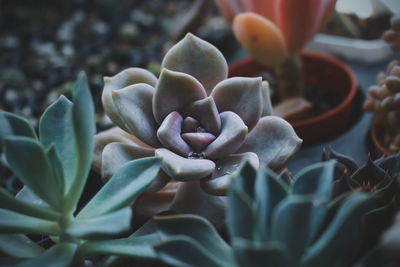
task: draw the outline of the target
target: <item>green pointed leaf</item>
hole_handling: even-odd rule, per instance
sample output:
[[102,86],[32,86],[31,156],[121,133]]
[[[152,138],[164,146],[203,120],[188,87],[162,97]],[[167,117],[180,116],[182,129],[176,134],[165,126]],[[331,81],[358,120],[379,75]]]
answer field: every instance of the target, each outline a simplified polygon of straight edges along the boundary
[[31,216],[47,220],[58,220],[62,215],[58,212],[53,210],[49,207],[40,206],[36,204],[20,200],[15,197],[4,189],[0,187],[0,208],[11,210],[22,214]]
[[65,192],[64,190],[65,186],[64,175],[63,169],[62,162],[55,147],[55,146],[52,145],[46,152],[47,157],[50,163],[51,168],[55,182],[57,183],[57,187],[59,188],[60,192]]
[[235,256],[240,266],[247,267],[247,266],[256,267],[289,267],[288,252],[283,244],[278,242],[271,242],[260,244],[256,246],[252,243],[246,240],[238,238],[233,241],[233,247],[235,254]]
[[38,196],[48,203],[48,204],[57,209],[60,209],[63,196],[62,192],[58,186],[57,182],[53,174],[50,162],[44,150],[40,144],[32,138],[22,137],[10,137],[5,140],[5,155],[10,167],[14,174]]
[[20,191],[15,195],[16,198],[22,201],[40,206],[50,208],[50,206],[33,192],[32,192],[31,188],[30,190],[25,184]]
[[271,240],[274,241],[280,242],[286,246],[290,256],[291,265],[296,266],[300,258],[309,245],[311,236],[310,235],[313,205],[313,197],[297,196],[289,196],[278,204],[273,214],[271,230]]
[[129,257],[139,258],[146,259],[153,259],[158,258],[153,248],[153,245],[159,242],[159,238],[157,234],[151,234],[138,237],[131,237],[112,240],[100,241],[89,241],[85,243],[81,246],[79,250],[81,255],[111,255]]
[[255,168],[247,161],[243,165],[238,174],[235,181],[236,184],[252,201],[255,197],[255,187],[257,172]]
[[374,200],[371,196],[364,193],[354,193],[345,199],[343,203],[339,208],[335,216],[332,221],[321,236],[319,238],[310,248],[302,260],[301,267],[324,266],[342,266],[347,261],[351,260],[354,255],[358,250],[358,246],[362,232],[361,222],[363,217],[370,209],[374,207]]
[[70,211],[74,210],[82,193],[91,165],[93,151],[94,147],[95,123],[95,112],[91,94],[88,85],[86,76],[84,74],[80,74],[73,88],[73,108],[72,113],[73,119],[74,139],[76,140],[75,145],[76,152],[77,170],[68,194],[68,207]]
[[223,239],[219,235],[213,226],[205,219],[199,216],[191,215],[174,215],[172,216],[161,216],[154,219],[162,237],[166,238],[177,235],[184,235],[189,236],[192,238],[208,251],[212,255],[227,263],[233,264],[233,257],[231,249]]
[[160,158],[153,157],[149,157],[126,163],[123,167],[119,169],[103,187],[82,210],[77,217],[81,219],[94,217],[108,213],[132,204],[135,198],[147,188],[156,178],[160,168],[161,160]]
[[25,261],[15,266],[18,267],[36,267],[40,266],[63,267],[68,267],[72,264],[77,246],[76,244],[70,243],[59,243],[49,249],[41,255],[37,257],[27,261]]
[[335,161],[332,160],[330,161],[314,164],[303,169],[295,176],[294,181],[292,188],[292,194],[305,195],[314,195],[315,198],[320,198],[329,199],[331,195],[332,190],[333,174],[334,169]]
[[17,115],[7,112],[0,112],[0,152],[2,152],[3,143],[5,138],[13,136],[23,136],[32,138],[37,139],[36,133],[27,120]]
[[73,125],[72,113],[73,105],[66,97],[60,95],[60,98],[54,103],[48,107],[40,118],[39,129],[40,140],[46,150],[50,149],[51,146],[54,146],[57,153],[62,160],[61,165],[62,163],[63,176],[65,179],[66,189],[65,193],[70,188],[75,174],[77,165],[75,142],[75,138],[72,125]]
[[255,205],[254,209],[258,212],[257,220],[258,230],[259,235],[255,236],[261,241],[265,241],[269,240],[270,224],[271,224],[272,212],[277,204],[287,195],[287,186],[280,180],[276,176],[273,172],[268,169],[264,168],[260,168],[257,174],[256,183],[254,184],[255,188],[256,196],[256,202],[252,205]]
[[86,238],[103,237],[107,237],[121,233],[130,229],[130,225],[132,214],[131,207],[127,207],[101,216],[87,219],[77,219],[65,229],[66,233],[76,237]]
[[58,224],[55,222],[40,219],[24,215],[11,211],[3,209],[0,209],[0,233],[5,233],[9,234],[14,233],[40,234],[50,235],[54,235],[58,234]]
[[45,250],[26,236],[22,234],[0,234],[0,255],[5,255],[14,257],[19,258],[28,258],[35,257],[41,254]]
[[217,258],[215,258],[212,254],[193,239],[185,236],[176,236],[171,238],[166,241],[162,242],[154,247],[160,259],[169,264],[175,266],[196,266],[219,267],[234,267],[226,262],[222,262]]

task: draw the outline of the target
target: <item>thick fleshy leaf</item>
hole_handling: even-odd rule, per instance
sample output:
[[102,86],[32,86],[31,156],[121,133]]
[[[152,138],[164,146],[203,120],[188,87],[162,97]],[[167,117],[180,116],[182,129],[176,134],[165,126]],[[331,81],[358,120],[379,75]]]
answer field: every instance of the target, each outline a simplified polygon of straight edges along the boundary
[[163,145],[163,146],[176,153],[184,157],[188,155],[192,150],[190,146],[186,143],[184,139],[182,139],[181,133],[183,120],[182,116],[177,112],[172,112],[165,117],[158,130],[157,133],[158,138]]
[[219,235],[211,223],[202,217],[193,215],[174,215],[170,216],[165,216],[155,217],[155,221],[158,229],[160,232],[162,240],[178,235],[184,235],[192,238],[208,251],[212,255],[227,263],[234,264],[232,252],[229,246]]
[[240,117],[236,114],[230,111],[226,111],[220,114],[221,122],[221,131],[218,137],[208,146],[204,152],[206,158],[213,159],[218,159],[236,152],[245,140],[246,136],[248,132],[248,127],[244,123]]
[[235,256],[240,266],[263,267],[289,267],[289,255],[287,250],[283,244],[278,242],[271,242],[255,245],[247,240],[240,238],[236,238],[233,242],[233,248],[235,252]]
[[384,170],[376,164],[373,162],[371,158],[369,158],[366,164],[358,169],[351,177],[351,179],[361,185],[365,185],[370,184],[372,188],[373,187],[377,185],[384,179],[386,174]]
[[131,257],[145,259],[155,259],[157,255],[156,254],[152,246],[159,242],[159,237],[155,234],[151,234],[138,237],[131,237],[112,240],[98,241],[89,241],[80,246],[79,250],[80,254],[85,255],[113,255],[127,257]]
[[45,249],[34,242],[25,235],[19,234],[0,234],[0,255],[6,255],[18,258],[28,258],[35,257],[41,254]]
[[218,135],[220,131],[221,125],[221,120],[219,116],[219,112],[215,103],[214,99],[212,97],[209,97],[196,101],[186,108],[183,113],[187,118],[187,116],[195,118],[199,122],[201,127],[205,129],[206,132],[210,132],[214,135]]
[[131,207],[126,207],[121,209],[120,209],[103,214],[95,217],[85,218],[84,219],[78,218],[66,227],[65,232],[72,236],[84,238],[102,238],[112,236],[117,234],[122,233],[130,229],[131,225],[130,224],[132,215],[132,211]]
[[254,169],[258,169],[259,165],[259,161],[257,155],[251,152],[239,154],[232,154],[219,160],[215,161],[216,167],[212,174],[210,179],[205,179],[201,180],[201,185],[204,190],[209,193],[215,195],[226,195],[227,189],[230,183],[232,178],[237,175],[240,170],[243,163],[247,161],[251,164]]
[[[309,248],[303,257],[301,266],[303,267],[322,266],[342,266],[346,263],[343,261],[354,255],[357,251],[358,246],[362,233],[362,229],[361,224],[363,216],[374,206],[374,199],[369,195],[362,193],[352,193],[343,203],[327,228],[314,244]],[[341,248],[341,253],[337,253],[337,248]]]
[[278,4],[279,0],[269,0],[265,1],[253,0],[244,0],[242,1],[248,2],[248,11],[250,11],[258,14],[270,20],[276,24],[277,15],[278,9]]
[[284,37],[289,52],[294,53],[298,53],[314,35],[319,30],[319,26],[321,22],[324,9],[323,8],[323,1],[319,0],[305,0],[301,1],[285,0],[280,0],[278,3],[278,12],[277,23]]
[[102,155],[102,162],[101,173],[103,181],[108,181],[112,175],[113,175],[126,163],[133,160],[154,156],[154,149],[132,145],[131,144],[121,143],[114,142],[107,145],[104,149]]
[[160,259],[165,262],[173,266],[196,266],[219,267],[224,267],[233,266],[222,261],[217,257],[213,256],[210,252],[193,239],[185,236],[176,236],[155,246],[155,249]]
[[184,141],[192,147],[195,151],[196,152],[202,152],[204,149],[206,147],[217,138],[212,134],[205,132],[194,132],[192,133],[186,133],[182,134],[182,137]]
[[10,137],[5,140],[5,154],[8,164],[15,175],[37,195],[48,203],[48,204],[57,209],[61,209],[61,202],[64,195],[56,180],[53,174],[49,159],[47,157],[46,153],[41,145],[36,140],[26,137]]
[[74,134],[72,124],[72,112],[73,104],[65,96],[61,96],[55,103],[48,107],[40,118],[39,129],[40,140],[44,148],[47,150],[54,144],[55,149],[60,158],[62,158],[61,164],[62,168],[63,178],[66,187],[64,192],[68,192],[75,174],[76,172],[77,163],[75,155],[76,153]]
[[191,117],[186,117],[183,122],[182,125],[182,133],[192,132],[196,132],[196,130],[200,125],[200,123],[195,119]]
[[288,54],[283,36],[279,29],[269,20],[257,14],[246,12],[247,13],[242,13],[236,16],[233,21],[233,30],[237,39],[243,48],[258,61],[266,65],[276,67],[288,57]]
[[113,115],[118,117],[117,126],[137,137],[142,141],[147,144],[154,147],[159,147],[160,145],[157,138],[156,133],[158,126],[153,116],[152,105],[152,101],[155,89],[147,84],[142,83],[129,86],[122,89],[113,91],[111,94],[114,107],[113,111],[117,113]]
[[187,106],[197,100],[205,98],[207,95],[201,83],[193,77],[183,72],[174,71],[167,69],[163,69],[160,76],[153,99],[152,105],[154,117],[159,124],[161,124],[167,115],[175,111],[180,112]]
[[153,87],[157,84],[157,78],[150,72],[144,69],[138,68],[129,68],[122,71],[116,75],[112,77],[105,77],[104,80],[105,85],[103,90],[102,97],[102,102],[104,109],[113,122],[117,124],[122,124],[116,112],[116,108],[114,102],[112,98],[112,92],[129,86],[134,84],[143,83],[147,84]]
[[131,205],[134,199],[150,185],[157,176],[160,166],[160,158],[151,157],[137,160],[128,163],[118,170],[114,175],[91,200],[81,211],[76,218],[82,219],[91,218],[106,214]]
[[288,192],[288,188],[273,172],[266,168],[263,167],[258,170],[256,178],[256,182],[254,183],[255,199],[255,209],[258,211],[259,215],[257,218],[258,235],[257,237],[261,242],[265,242],[268,240],[270,240],[272,213],[279,202],[287,196]]
[[78,245],[73,243],[59,243],[49,249],[39,256],[34,258],[15,265],[15,267],[33,267],[42,266],[63,267],[68,267],[72,264],[76,250]]
[[11,210],[22,214],[48,220],[57,220],[61,218],[61,214],[47,206],[43,207],[34,203],[21,200],[15,197],[4,189],[0,187],[0,208]]
[[228,70],[227,63],[221,52],[209,43],[197,37],[190,33],[188,33],[184,38],[170,49],[165,56],[162,63],[162,68],[166,68],[173,71],[182,72],[190,75],[197,79],[204,87],[208,94],[210,93],[217,83],[227,78]]
[[156,149],[155,155],[162,158],[162,168],[170,177],[180,181],[187,181],[198,180],[205,177],[209,175],[213,172],[215,168],[215,164],[213,161],[205,159],[192,159],[184,158],[166,149]]
[[290,196],[279,203],[276,207],[273,214],[271,229],[271,240],[279,242],[285,245],[291,257],[290,259],[291,265],[296,266],[303,253],[305,252],[311,240],[311,235],[310,235],[312,224],[311,225],[313,205],[313,200],[312,196]]
[[239,115],[245,124],[251,129],[256,125],[263,111],[262,94],[262,80],[260,77],[256,78],[234,77],[225,80],[217,84],[211,94],[215,101],[219,112],[231,111]]
[[263,109],[261,117],[262,116],[266,116],[273,115],[273,109],[270,96],[270,89],[269,84],[267,81],[263,81],[262,84],[262,99]]
[[3,143],[5,138],[12,136],[23,136],[32,138],[37,139],[36,133],[27,120],[15,114],[7,112],[0,112],[0,153],[2,150]]
[[71,211],[75,209],[81,195],[87,179],[91,166],[94,144],[94,136],[96,131],[95,118],[95,112],[91,94],[86,76],[84,74],[80,74],[73,88],[72,94],[73,96],[73,125],[76,143],[76,159],[78,163],[76,174],[67,196],[66,210]]
[[19,214],[19,213],[13,211],[2,209],[0,209],[0,233],[10,234],[14,233],[18,234],[20,233],[35,234],[54,235],[58,234],[58,226],[57,222],[50,221]]
[[266,116],[261,118],[255,128],[248,134],[244,143],[237,152],[241,153],[246,152],[253,152],[258,155],[261,165],[266,166],[274,170],[278,170],[282,168],[293,155],[300,147],[302,141],[296,134],[292,126],[284,120],[275,116]]

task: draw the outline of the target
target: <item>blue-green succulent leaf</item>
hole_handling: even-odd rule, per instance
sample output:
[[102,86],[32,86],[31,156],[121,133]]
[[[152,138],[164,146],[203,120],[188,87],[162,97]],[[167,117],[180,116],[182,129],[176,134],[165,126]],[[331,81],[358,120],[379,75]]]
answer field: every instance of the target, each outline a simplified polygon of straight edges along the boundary
[[18,258],[28,258],[35,257],[41,254],[45,250],[34,242],[25,235],[21,234],[0,234],[0,255],[5,255]]
[[254,184],[255,188],[254,189],[256,193],[256,201],[252,204],[256,206],[253,208],[258,212],[257,220],[258,230],[258,234],[256,238],[258,237],[260,241],[265,241],[269,240],[270,225],[272,216],[272,212],[277,204],[287,195],[287,187],[285,183],[278,179],[274,173],[268,169],[264,168],[260,168],[257,174],[256,183]]
[[204,266],[211,267],[235,267],[227,262],[223,262],[212,254],[206,249],[193,239],[189,237],[185,236],[176,236],[158,244],[154,247],[157,253],[159,258],[165,262],[173,266],[186,267]]
[[46,152],[47,157],[49,161],[54,179],[55,180],[60,191],[60,192],[64,193],[65,183],[64,178],[64,174],[63,170],[62,161],[54,145],[52,145]]
[[12,136],[23,136],[32,138],[37,139],[36,133],[27,120],[15,114],[7,112],[0,112],[0,152],[2,151],[3,143],[5,138]]
[[58,234],[58,223],[50,221],[19,214],[19,213],[13,211],[2,209],[0,209],[0,233],[10,234],[14,233],[17,234],[22,233],[33,234],[37,234],[54,235]]
[[271,240],[274,241],[280,242],[286,246],[290,256],[291,266],[297,266],[297,264],[302,255],[307,248],[311,240],[310,232],[312,225],[311,225],[313,205],[313,196],[289,196],[277,205],[272,216],[271,236]]
[[132,257],[146,259],[153,259],[158,258],[152,246],[159,242],[160,240],[157,234],[151,234],[138,237],[131,237],[112,240],[98,241],[89,241],[85,243],[80,247],[79,252],[82,255],[111,255],[127,257]]
[[0,187],[0,208],[11,210],[22,214],[39,218],[47,220],[57,220],[61,217],[61,213],[55,211],[49,207],[42,206],[32,203],[21,200],[15,197],[4,189]]
[[51,206],[58,210],[60,209],[63,197],[63,194],[54,176],[50,162],[42,146],[35,139],[24,137],[10,137],[5,140],[5,155],[10,167],[14,174],[38,196],[48,203]]
[[123,167],[119,169],[103,187],[82,210],[77,217],[81,219],[94,217],[109,213],[121,208],[131,205],[136,197],[146,189],[155,179],[160,169],[161,159],[156,157],[149,157],[126,163]]
[[330,161],[314,164],[303,169],[295,176],[293,185],[292,186],[292,194],[303,195],[313,195],[315,199],[320,198],[329,199],[331,195],[334,169],[335,161]]
[[360,239],[362,233],[362,229],[361,225],[363,216],[372,208],[375,206],[375,200],[369,195],[357,192],[352,194],[345,199],[343,203],[339,208],[335,216],[324,232],[315,243],[311,246],[303,257],[301,267],[324,266],[344,266],[345,264],[353,254],[357,252]]
[[46,150],[50,149],[51,146],[54,146],[57,153],[62,160],[61,164],[62,164],[63,177],[65,181],[66,188],[65,192],[67,192],[71,185],[76,172],[77,163],[74,131],[72,114],[73,104],[65,96],[61,96],[57,101],[48,107],[40,118],[39,127],[39,132],[40,140]]
[[233,257],[231,248],[228,245],[219,235],[213,226],[205,219],[199,216],[191,215],[174,215],[170,216],[164,216],[156,217],[155,220],[157,226],[163,239],[177,235],[185,235],[190,237],[197,242],[211,254],[215,257],[227,263],[233,264]]
[[72,262],[73,262],[75,253],[77,249],[77,245],[73,243],[59,243],[49,249],[41,255],[35,258],[28,260],[16,265],[16,267],[36,267],[41,266],[62,267],[67,267],[71,266]]
[[256,246],[252,243],[246,240],[238,238],[233,241],[233,247],[235,254],[236,259],[240,267],[249,267],[247,266],[256,267],[289,267],[289,261],[288,252],[286,248],[282,243],[276,242],[271,242],[259,244]]
[[130,223],[132,215],[132,211],[131,207],[127,207],[113,212],[108,213],[104,215],[92,218],[84,219],[77,219],[71,224],[65,230],[67,234],[77,237],[88,239],[94,238],[107,237],[115,235],[121,233],[130,229]]
[[94,147],[95,123],[95,112],[93,103],[86,76],[81,73],[78,78],[73,88],[73,107],[72,111],[74,135],[76,152],[77,170],[68,194],[68,210],[74,210],[83,190],[89,172],[91,167],[92,157]]

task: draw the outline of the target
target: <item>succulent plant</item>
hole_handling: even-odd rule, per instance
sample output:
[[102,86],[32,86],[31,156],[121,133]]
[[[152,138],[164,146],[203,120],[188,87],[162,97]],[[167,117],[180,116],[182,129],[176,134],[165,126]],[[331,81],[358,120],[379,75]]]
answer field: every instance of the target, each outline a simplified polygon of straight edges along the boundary
[[323,159],[335,159],[338,163],[334,182],[333,199],[338,198],[349,192],[356,191],[368,192],[374,195],[377,201],[376,207],[368,212],[365,217],[365,228],[363,242],[362,253],[367,251],[376,245],[382,234],[391,223],[398,208],[398,204],[400,199],[400,189],[399,185],[400,179],[400,153],[385,158],[381,158],[373,161],[370,156],[364,165],[360,166],[350,157],[339,153],[331,149],[324,151]]
[[326,21],[334,9],[336,0],[307,0],[303,1],[289,0],[273,0],[269,1],[247,0],[216,0],[222,12],[232,23],[233,30],[237,39],[243,48],[257,61],[274,69],[278,84],[275,92],[280,101],[274,110],[276,114],[287,119],[298,118],[300,114],[306,115],[311,109],[312,105],[304,97],[304,82],[302,76],[302,68],[299,54],[303,48],[312,38]]
[[[109,239],[128,231],[131,225],[131,204],[137,197],[156,178],[161,162],[160,158],[151,157],[131,162],[119,169],[105,186],[81,209],[76,208],[83,191],[91,165],[94,145],[95,124],[93,104],[85,76],[81,74],[73,89],[73,102],[62,96],[46,110],[40,119],[39,136],[24,118],[7,112],[0,112],[0,143],[9,167],[24,185],[20,192],[15,196],[0,187],[0,265],[33,266],[81,266],[88,255],[116,255],[143,258],[155,258],[155,254],[150,244],[158,240],[155,234],[116,239]],[[32,235],[40,235],[45,238],[48,249],[31,240]]]
[[265,168],[261,168],[257,171],[247,162],[236,177],[232,179],[229,190],[228,199],[227,222],[230,244],[226,243],[218,234],[216,230],[203,218],[191,215],[181,215],[159,216],[154,219],[159,230],[162,242],[156,245],[155,249],[162,260],[174,266],[247,266],[346,266],[352,262],[358,247],[362,231],[362,219],[365,213],[375,205],[375,200],[367,193],[357,192],[350,194],[340,202],[340,206],[335,210],[334,215],[327,221],[331,208],[330,201],[333,187],[334,161],[329,161],[312,165],[304,169],[297,174],[289,186],[271,171]]
[[148,71],[138,68],[127,69],[112,77],[106,77],[102,99],[104,108],[109,117],[119,127],[97,134],[96,139],[96,154],[94,164],[101,172],[103,177],[107,179],[126,162],[136,159],[155,155],[162,158],[162,171],[157,180],[148,191],[157,191],[172,179],[185,183],[180,187],[183,191],[179,198],[181,203],[201,205],[202,200],[188,202],[186,197],[204,195],[202,192],[194,193],[199,187],[199,181],[206,192],[217,195],[224,195],[232,175],[235,173],[241,162],[248,160],[256,167],[267,166],[275,170],[280,170],[299,147],[302,141],[297,136],[290,124],[278,117],[271,115],[270,101],[262,102],[263,97],[268,100],[268,83],[262,82],[261,78],[246,78],[236,77],[227,79],[227,64],[221,53],[212,45],[191,34],[187,34],[185,38],[170,49],[163,59],[161,75],[158,79]]
[[394,51],[400,51],[400,16],[398,15],[391,17],[391,27],[389,30],[385,31],[382,38],[389,44]]

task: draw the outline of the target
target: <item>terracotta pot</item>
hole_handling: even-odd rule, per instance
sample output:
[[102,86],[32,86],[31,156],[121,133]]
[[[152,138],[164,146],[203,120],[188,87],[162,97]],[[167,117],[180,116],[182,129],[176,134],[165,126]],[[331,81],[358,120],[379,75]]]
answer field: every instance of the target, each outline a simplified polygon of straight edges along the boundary
[[[290,121],[299,137],[303,139],[304,145],[314,144],[335,137],[349,128],[351,121],[351,115],[353,104],[357,91],[357,84],[356,77],[348,66],[343,62],[331,56],[325,54],[313,52],[303,52],[302,57],[304,76],[306,83],[325,89],[336,95],[340,100],[340,104],[327,112],[311,118],[302,120]],[[258,73],[270,69],[250,58],[247,58],[234,63],[229,66],[229,77],[240,76],[253,76]]]
[[380,138],[382,135],[382,129],[373,124],[372,125],[370,131],[371,143],[372,141],[373,149],[374,149],[373,153],[376,159],[382,156],[386,156],[391,154],[384,146],[381,141]]

